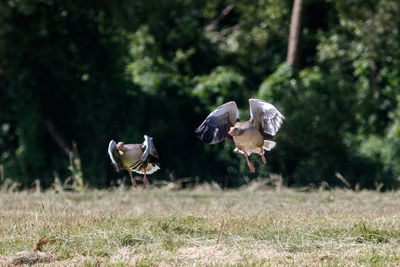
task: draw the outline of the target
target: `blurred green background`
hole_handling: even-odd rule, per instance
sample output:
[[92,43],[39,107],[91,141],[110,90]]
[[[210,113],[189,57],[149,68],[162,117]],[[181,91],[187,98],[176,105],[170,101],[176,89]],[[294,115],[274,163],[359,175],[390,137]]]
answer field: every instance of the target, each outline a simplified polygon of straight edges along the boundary
[[[1,180],[7,178],[20,183],[20,188],[33,187],[33,181],[39,179],[45,188],[56,180],[65,181],[77,168],[86,185],[100,188],[109,186],[128,174],[114,172],[107,154],[108,142],[112,139],[129,143],[142,143],[144,133],[153,137],[161,159],[161,170],[150,177],[151,181],[185,179],[188,183],[215,181],[225,187],[239,186],[248,180],[280,173],[288,186],[319,185],[324,181],[331,185],[344,185],[337,176],[343,176],[353,188],[358,182],[361,188],[373,188],[382,183],[385,190],[397,188],[400,175],[400,4],[397,0],[303,0],[302,29],[299,66],[295,68],[286,62],[293,1],[267,0],[224,1],[220,0],[127,0],[115,1],[35,0],[9,0],[0,2],[0,154]],[[233,152],[234,145],[228,141],[211,146],[203,143],[192,132],[214,108],[227,101],[236,100],[244,120],[249,119],[248,100],[252,96],[272,103],[287,117],[276,139],[278,146],[266,156],[268,164],[264,166],[258,156],[251,156],[257,171],[251,175],[243,156]]]

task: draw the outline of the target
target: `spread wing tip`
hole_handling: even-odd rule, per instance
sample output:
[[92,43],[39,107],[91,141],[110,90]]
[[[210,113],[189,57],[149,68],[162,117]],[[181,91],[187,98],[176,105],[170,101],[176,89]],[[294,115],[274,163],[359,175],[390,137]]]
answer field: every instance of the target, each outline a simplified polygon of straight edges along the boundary
[[219,128],[213,128],[207,125],[202,125],[196,129],[195,132],[196,136],[201,140],[206,143],[211,144],[215,144],[222,141],[227,137],[228,133],[223,130]]
[[153,162],[159,161],[158,160],[159,158],[158,153],[153,142],[153,138],[149,136],[145,135],[144,134],[144,139],[145,139],[143,143],[143,148],[145,149],[141,158],[142,162],[145,162],[149,160],[149,159]]
[[285,118],[281,112],[273,105],[263,100],[253,98],[249,99],[251,117],[255,119],[256,123],[261,126],[263,132],[268,135],[275,136],[278,131],[281,127]]
[[229,138],[228,132],[230,127],[234,125],[239,119],[239,114],[235,101],[230,101],[218,107],[213,111],[209,114],[199,127],[194,131],[198,138],[203,141],[209,144],[215,144],[222,141],[227,138]]
[[119,172],[122,168],[121,161],[117,145],[115,141],[113,140],[112,139],[109,143],[108,151],[112,164],[117,172]]

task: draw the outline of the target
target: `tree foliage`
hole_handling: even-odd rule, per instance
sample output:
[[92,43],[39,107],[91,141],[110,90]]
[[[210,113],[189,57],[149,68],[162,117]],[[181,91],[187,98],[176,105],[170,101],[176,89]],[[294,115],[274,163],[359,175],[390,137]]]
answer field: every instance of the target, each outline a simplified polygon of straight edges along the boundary
[[[298,70],[284,64],[288,44],[290,17],[293,1],[258,0],[254,1],[205,1],[183,0],[157,1],[68,1],[41,0],[23,1],[9,0],[0,3],[0,121],[0,160],[5,176],[29,187],[36,178],[48,187],[58,176],[65,180],[70,175],[68,154],[77,143],[85,183],[97,187],[107,186],[124,176],[112,170],[106,151],[110,139],[141,143],[145,133],[153,137],[160,154],[162,170],[151,177],[155,179],[174,179],[191,178],[192,182],[214,180],[225,186],[238,186],[248,178],[265,177],[272,173],[282,174],[288,185],[306,185],[326,181],[330,184],[341,184],[335,173],[340,173],[353,185],[358,183],[363,187],[372,187],[383,182],[386,189],[396,187],[400,173],[400,51],[399,20],[400,6],[395,0],[343,1],[303,1],[301,58]],[[257,174],[249,174],[244,158],[232,152],[234,144],[227,142],[209,146],[198,141],[192,132],[212,109],[225,102],[233,100],[237,102],[243,119],[248,119],[248,101],[249,97],[259,97],[276,105],[286,117],[283,127],[276,138],[278,144],[275,150],[267,154],[267,167],[254,157]]]

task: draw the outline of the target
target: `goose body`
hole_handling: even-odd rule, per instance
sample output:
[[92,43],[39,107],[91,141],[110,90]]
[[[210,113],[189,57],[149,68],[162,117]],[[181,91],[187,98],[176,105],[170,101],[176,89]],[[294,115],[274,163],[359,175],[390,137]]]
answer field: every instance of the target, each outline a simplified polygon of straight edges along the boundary
[[214,144],[222,141],[227,138],[233,140],[236,147],[234,151],[244,154],[251,172],[255,172],[254,167],[247,157],[252,153],[259,153],[265,165],[266,161],[264,154],[264,150],[270,151],[277,144],[272,140],[280,128],[285,118],[272,104],[258,99],[249,99],[249,102],[251,118],[247,121],[241,122],[239,118],[239,113],[235,102],[233,101],[224,104],[215,109],[196,130],[195,132],[200,139],[210,144]]
[[117,143],[113,140],[110,141],[108,151],[112,163],[117,171],[124,169],[128,171],[130,175],[132,184],[136,189],[137,184],[132,175],[132,171],[144,175],[143,181],[147,186],[148,182],[146,175],[153,173],[159,169],[159,161],[158,154],[156,150],[151,137],[145,135],[143,144],[125,144],[122,142]]

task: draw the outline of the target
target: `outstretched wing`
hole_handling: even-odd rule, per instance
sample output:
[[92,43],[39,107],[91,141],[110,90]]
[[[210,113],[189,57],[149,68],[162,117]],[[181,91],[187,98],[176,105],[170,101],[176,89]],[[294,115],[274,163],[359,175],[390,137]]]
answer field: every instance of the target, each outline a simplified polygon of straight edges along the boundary
[[256,99],[249,99],[250,110],[251,116],[254,121],[255,127],[262,133],[264,137],[272,137],[276,135],[282,124],[285,117],[271,104],[262,100]]
[[220,106],[212,112],[209,115],[205,120],[195,131],[196,135],[203,141],[210,144],[214,144],[222,141],[226,138],[231,136],[228,133],[229,129],[239,120],[239,113],[235,102],[231,101]]
[[147,172],[145,173],[150,174],[160,169],[159,164],[159,157],[153,142],[153,138],[150,137],[146,135],[144,135],[145,140],[144,141],[142,145],[142,147],[144,150],[140,160],[141,162],[140,166],[141,167],[137,166],[138,167],[131,169],[139,173],[142,173],[145,168]]
[[119,152],[116,142],[113,140],[111,140],[109,144],[108,151],[108,153],[112,162],[112,163],[116,170],[118,172],[122,170],[122,166],[123,166]]

